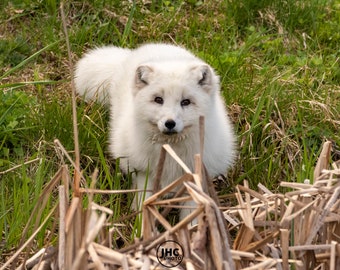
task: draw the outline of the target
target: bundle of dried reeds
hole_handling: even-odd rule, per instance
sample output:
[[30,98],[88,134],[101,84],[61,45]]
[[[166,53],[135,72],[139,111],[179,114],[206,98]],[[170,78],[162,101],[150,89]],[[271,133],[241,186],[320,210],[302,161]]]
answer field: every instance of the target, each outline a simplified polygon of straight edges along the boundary
[[[216,194],[209,195],[210,191],[204,189],[209,185],[198,154],[196,173],[192,173],[172,150],[170,146],[164,144],[162,156],[167,153],[179,163],[185,171],[184,175],[146,200],[143,205],[143,237],[136,243],[121,250],[113,250],[111,243],[112,236],[106,222],[112,214],[112,210],[98,205],[92,201],[96,178],[94,174],[92,185],[88,190],[80,189],[80,194],[87,193],[89,197],[89,209],[83,209],[81,196],[75,196],[68,202],[69,172],[64,165],[46,188],[50,190],[59,182],[59,246],[42,249],[24,263],[27,269],[161,269],[165,267],[175,269],[292,269],[338,269],[340,262],[340,247],[339,243],[340,227],[340,162],[332,164],[333,169],[328,169],[331,143],[326,141],[315,170],[315,184],[282,182],[280,186],[287,187],[291,190],[283,194],[274,194],[259,184],[257,192],[249,188],[247,182],[236,187],[235,204],[222,212],[218,206],[219,202],[212,199]],[[172,227],[164,215],[172,208],[183,208],[184,201],[193,201],[196,206],[187,217]],[[30,243],[45,223],[43,222],[28,240],[0,269],[6,269]],[[161,258],[160,250],[172,253],[166,258]],[[158,223],[164,227],[163,233],[158,230]],[[174,192],[176,196],[170,197],[166,195]]]
[[[331,142],[325,142],[314,173],[314,184],[310,184],[308,179],[303,183],[282,182],[280,186],[287,187],[292,191],[281,194],[274,194],[259,184],[259,192],[249,189],[246,182],[244,186],[237,186],[236,197],[238,201],[237,206],[224,212],[225,217],[236,229],[236,238],[233,244],[234,249],[253,253],[256,261],[262,262],[257,267],[261,266],[263,270],[272,267],[279,269],[290,269],[294,264],[294,269],[338,269],[340,262],[339,234],[340,230],[340,170],[339,163],[333,163],[333,168],[328,170],[330,156]],[[241,268],[250,265],[250,261],[243,260],[236,263],[237,267]],[[254,267],[248,269],[255,269]]]

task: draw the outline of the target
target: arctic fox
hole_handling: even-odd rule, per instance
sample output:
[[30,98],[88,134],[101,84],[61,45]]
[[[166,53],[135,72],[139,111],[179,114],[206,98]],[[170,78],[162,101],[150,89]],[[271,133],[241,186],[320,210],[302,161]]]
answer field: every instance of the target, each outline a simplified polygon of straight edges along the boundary
[[[208,172],[211,177],[226,173],[227,169],[232,165],[235,154],[235,137],[220,93],[219,78],[209,65],[183,48],[168,44],[147,44],[133,50],[111,46],[94,49],[88,53],[77,63],[75,73],[75,84],[78,93],[84,96],[86,100],[96,100],[108,104],[111,110],[110,120],[109,151],[114,158],[120,158],[120,166],[124,172],[136,170],[138,175],[134,180],[135,186],[139,189],[144,189],[147,177],[147,190],[152,190],[161,148],[163,144],[169,144],[190,169],[194,170],[194,155],[200,152],[199,133],[199,117],[204,115],[205,125],[203,160]],[[161,180],[161,187],[165,186],[183,174],[181,167],[171,159],[167,157]]]

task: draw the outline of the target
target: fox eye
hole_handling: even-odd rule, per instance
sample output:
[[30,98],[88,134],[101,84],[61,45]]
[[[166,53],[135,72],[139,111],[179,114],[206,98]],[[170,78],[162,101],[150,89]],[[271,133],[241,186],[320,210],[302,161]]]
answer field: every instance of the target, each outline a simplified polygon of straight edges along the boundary
[[163,104],[164,102],[163,98],[161,97],[156,97],[154,98],[154,102],[155,102],[159,104]]
[[181,106],[188,106],[190,103],[191,105],[191,103],[190,99],[183,99],[181,102]]

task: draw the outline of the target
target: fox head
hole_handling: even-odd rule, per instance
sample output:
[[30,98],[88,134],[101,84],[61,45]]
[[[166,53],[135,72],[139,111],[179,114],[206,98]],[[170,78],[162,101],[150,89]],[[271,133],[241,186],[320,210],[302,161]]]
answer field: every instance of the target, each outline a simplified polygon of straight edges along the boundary
[[219,89],[219,79],[214,73],[211,67],[206,64],[198,63],[189,63],[174,61],[158,63],[148,63],[140,66],[136,69],[133,92],[136,112],[139,120],[148,122],[151,131],[155,137],[160,138],[164,141],[168,141],[179,140],[185,137],[189,129],[197,127],[199,116],[208,117],[209,111],[209,107],[213,105],[213,100]]

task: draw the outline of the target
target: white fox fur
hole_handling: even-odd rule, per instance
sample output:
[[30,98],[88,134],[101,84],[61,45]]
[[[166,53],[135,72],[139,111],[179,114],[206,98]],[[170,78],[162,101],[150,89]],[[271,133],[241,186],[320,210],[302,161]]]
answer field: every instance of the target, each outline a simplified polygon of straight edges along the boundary
[[[95,49],[86,54],[76,65],[75,80],[77,92],[84,96],[86,100],[97,100],[103,103],[108,103],[111,110],[110,121],[109,150],[114,158],[120,158],[120,165],[124,172],[136,170],[137,176],[134,181],[137,188],[143,189],[148,174],[147,190],[152,190],[161,148],[163,144],[169,144],[186,164],[189,168],[194,169],[194,155],[199,153],[199,117],[204,115],[205,123],[205,137],[203,159],[209,175],[213,177],[226,172],[233,162],[235,154],[235,136],[227,114],[223,100],[220,94],[219,78],[210,66],[183,48],[167,44],[147,44],[133,50],[114,47],[104,47]],[[162,188],[180,176],[184,173],[177,163],[168,157],[165,164],[161,181]]]

